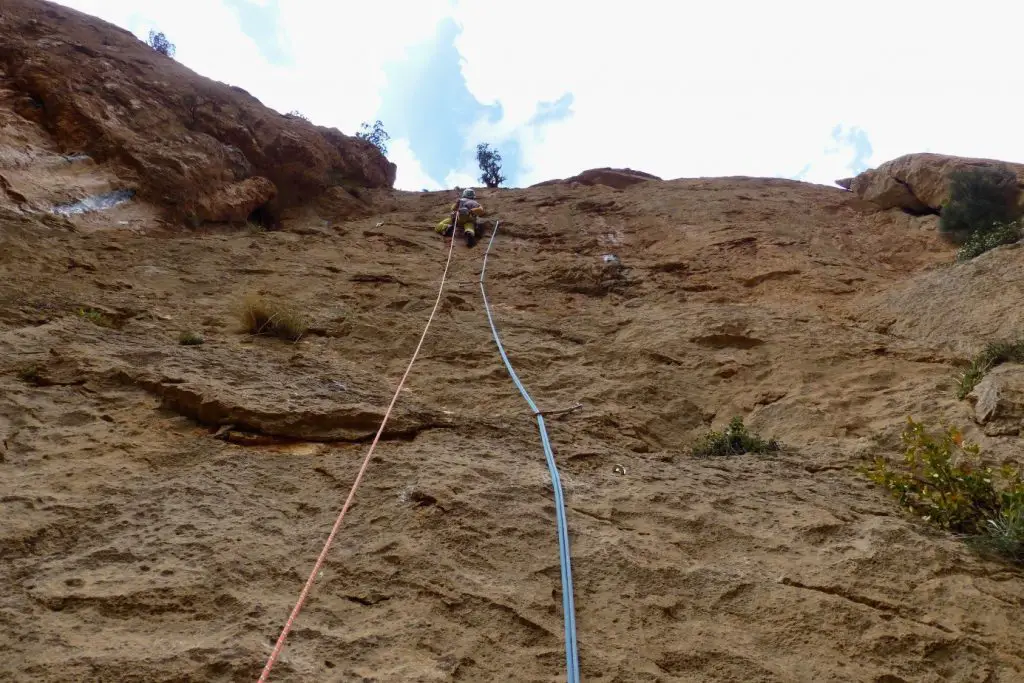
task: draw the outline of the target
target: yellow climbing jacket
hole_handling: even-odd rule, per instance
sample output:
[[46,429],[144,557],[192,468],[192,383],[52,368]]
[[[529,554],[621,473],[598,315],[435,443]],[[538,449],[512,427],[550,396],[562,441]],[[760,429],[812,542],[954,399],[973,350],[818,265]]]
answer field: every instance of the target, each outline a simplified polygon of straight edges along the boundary
[[440,221],[435,229],[438,234],[446,235],[451,227],[452,214],[458,212],[457,227],[463,227],[465,231],[471,234],[475,234],[476,222],[477,218],[484,215],[485,212],[482,206],[474,199],[461,199],[452,204],[450,210],[450,214]]

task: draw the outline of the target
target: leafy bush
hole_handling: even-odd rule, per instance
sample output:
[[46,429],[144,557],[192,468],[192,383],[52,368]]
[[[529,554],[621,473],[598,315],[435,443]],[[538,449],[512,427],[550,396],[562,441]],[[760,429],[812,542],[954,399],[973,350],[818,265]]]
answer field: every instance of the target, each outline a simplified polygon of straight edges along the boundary
[[21,367],[18,369],[17,374],[18,378],[25,383],[37,386],[41,385],[43,381],[42,378],[40,365],[32,364]]
[[495,149],[490,149],[489,144],[485,143],[480,143],[477,147],[476,157],[481,171],[480,181],[490,188],[496,188],[507,178],[501,174],[501,164],[502,158],[499,152]]
[[150,47],[161,54],[168,57],[173,58],[176,52],[176,45],[172,44],[163,32],[157,32],[150,29],[149,36],[147,43]]
[[386,156],[388,151],[386,142],[390,139],[390,135],[386,132],[381,121],[377,120],[372,127],[368,123],[364,122],[361,126],[363,131],[356,133],[356,137],[367,141],[377,147],[381,154]]
[[709,431],[693,448],[693,455],[700,458],[718,456],[740,455],[748,453],[767,453],[781,450],[781,446],[775,439],[765,440],[758,435],[748,432],[741,417],[737,416],[732,419],[724,432]]
[[1011,223],[1019,214],[1017,203],[1019,192],[1016,174],[1006,167],[990,168],[959,169],[950,174],[949,197],[942,209],[939,224],[940,232],[958,243],[962,243],[976,233],[992,231],[996,226]]
[[956,262],[962,262],[970,260],[983,253],[1002,245],[1015,243],[1024,237],[1024,230],[1018,221],[1007,223],[999,223],[986,230],[974,232],[967,238],[963,245],[958,251],[956,257]]
[[88,309],[79,309],[78,312],[79,317],[101,327],[113,328],[117,325],[114,320],[109,316],[101,311],[90,308]]
[[978,354],[973,358],[968,366],[957,379],[957,398],[964,399],[969,394],[992,368],[1003,363],[1014,362],[1024,362],[1024,341],[1016,341],[1014,342],[994,342],[989,344]]
[[894,468],[885,458],[879,458],[861,471],[873,481],[889,490],[901,506],[918,516],[947,530],[965,535],[977,546],[993,550],[1015,560],[1024,560],[1024,481],[1020,470],[1010,466],[994,469],[982,462],[978,445],[965,442],[961,433],[953,427],[938,435],[930,434],[923,425],[908,417],[908,424],[901,437],[906,448],[902,464]]
[[182,331],[178,338],[179,344],[187,346],[198,345],[202,345],[205,341],[202,335],[193,331]]
[[298,110],[293,110],[286,115],[290,117],[298,118],[309,123],[310,119]]
[[276,337],[290,341],[298,341],[306,332],[307,326],[301,315],[284,305],[254,296],[247,298],[243,304],[240,315],[243,330],[253,335],[270,336]]

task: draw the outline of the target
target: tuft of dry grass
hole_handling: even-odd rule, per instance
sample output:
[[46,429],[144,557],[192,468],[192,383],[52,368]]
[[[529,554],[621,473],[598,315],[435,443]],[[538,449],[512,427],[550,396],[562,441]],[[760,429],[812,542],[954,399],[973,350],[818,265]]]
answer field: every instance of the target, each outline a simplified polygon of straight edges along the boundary
[[41,374],[41,369],[39,365],[35,364],[31,364],[22,367],[17,370],[17,375],[19,379],[28,384],[36,386],[40,386],[43,382]]
[[308,326],[304,318],[296,311],[281,302],[277,302],[255,295],[250,295],[244,300],[240,313],[240,320],[244,331],[252,335],[270,336],[292,341],[298,341],[305,333]]
[[989,344],[978,354],[972,359],[967,367],[957,378],[957,398],[964,399],[977,386],[988,372],[996,366],[1005,363],[1019,363],[1024,362],[1024,339],[1010,342],[993,342]]
[[104,312],[90,308],[80,308],[77,313],[79,317],[101,327],[112,328],[116,327],[116,321]]
[[184,331],[180,333],[178,340],[180,345],[190,346],[197,345],[202,345],[205,341],[204,337],[199,333],[192,331]]

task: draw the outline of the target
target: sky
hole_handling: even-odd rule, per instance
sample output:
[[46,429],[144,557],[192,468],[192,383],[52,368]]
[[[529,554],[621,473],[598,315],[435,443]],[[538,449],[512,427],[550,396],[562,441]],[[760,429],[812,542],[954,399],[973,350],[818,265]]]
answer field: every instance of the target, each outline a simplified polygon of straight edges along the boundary
[[483,141],[500,151],[508,186],[524,186],[598,167],[629,167],[667,178],[737,175],[784,177],[828,184],[909,152],[932,152],[1024,162],[1024,137],[1019,131],[1024,92],[1019,83],[1017,46],[1024,17],[1024,4],[1016,0],[975,0],[968,4],[917,0],[862,0],[855,4],[816,0],[717,0],[710,2],[639,0],[603,4],[592,0],[363,0],[58,0],[62,4],[108,20],[146,39],[151,28],[164,32],[178,50],[175,59],[203,75],[242,87],[278,112],[300,111],[315,123],[355,134],[362,123],[380,119],[391,136],[387,157],[398,165],[397,188],[411,190],[480,186],[474,148]]

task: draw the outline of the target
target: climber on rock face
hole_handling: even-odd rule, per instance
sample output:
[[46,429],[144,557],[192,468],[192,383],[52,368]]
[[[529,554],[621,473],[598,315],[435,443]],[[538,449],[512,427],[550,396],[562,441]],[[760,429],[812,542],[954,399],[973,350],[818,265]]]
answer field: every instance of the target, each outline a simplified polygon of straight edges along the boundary
[[[455,227],[463,227],[467,245],[472,248],[476,243],[479,229],[478,218],[484,214],[484,209],[477,200],[473,189],[467,188],[462,195],[451,207],[452,214],[457,214],[457,223]],[[452,224],[452,217],[448,216],[440,222],[435,229],[439,234],[446,236],[455,233]]]

